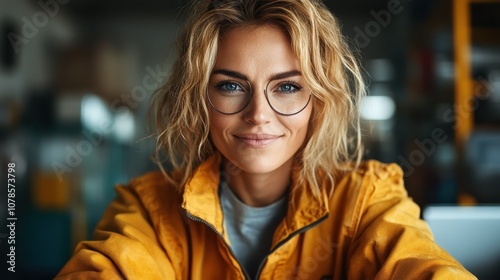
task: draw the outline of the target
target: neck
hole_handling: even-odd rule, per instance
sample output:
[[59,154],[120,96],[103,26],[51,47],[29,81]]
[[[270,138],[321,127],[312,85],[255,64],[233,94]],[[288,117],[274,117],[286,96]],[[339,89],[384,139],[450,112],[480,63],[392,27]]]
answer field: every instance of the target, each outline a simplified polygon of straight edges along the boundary
[[291,178],[291,173],[293,162],[293,158],[289,160],[277,169],[268,173],[260,174],[255,174],[246,172],[234,166],[224,158],[223,161],[224,171],[228,174],[227,181],[230,187],[243,203],[253,207],[262,207],[270,204],[280,199],[287,193]]

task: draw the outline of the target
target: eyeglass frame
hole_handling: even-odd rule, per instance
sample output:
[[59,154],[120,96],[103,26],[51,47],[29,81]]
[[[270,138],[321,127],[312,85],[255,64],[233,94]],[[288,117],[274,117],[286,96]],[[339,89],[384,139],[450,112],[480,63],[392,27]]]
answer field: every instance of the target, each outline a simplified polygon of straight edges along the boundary
[[[216,107],[212,102],[209,95],[208,90],[209,92],[209,88],[207,85],[206,91],[206,95],[209,102],[213,109],[219,113],[226,115],[233,115],[242,112],[250,103],[254,95],[253,92],[251,83],[247,80],[245,80],[248,84],[249,85],[250,97],[247,102],[243,105],[241,109],[237,110],[236,112],[230,113],[223,112],[216,108]],[[280,112],[273,107],[269,99],[268,94],[268,90],[269,85],[272,81],[271,79],[266,85],[264,92],[265,97],[268,104],[272,110],[280,115],[285,116],[291,116],[296,115],[303,111],[307,107],[310,102],[312,98],[312,92],[309,93],[309,97],[307,103],[298,111],[294,113],[288,114]]]

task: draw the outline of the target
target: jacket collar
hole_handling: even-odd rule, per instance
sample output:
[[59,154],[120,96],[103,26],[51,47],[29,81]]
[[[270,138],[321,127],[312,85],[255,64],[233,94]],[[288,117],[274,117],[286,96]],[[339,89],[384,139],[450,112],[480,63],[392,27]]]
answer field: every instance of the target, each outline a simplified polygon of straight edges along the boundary
[[[201,219],[212,226],[221,233],[223,233],[223,216],[218,193],[220,178],[220,170],[221,156],[217,151],[198,167],[192,178],[186,185],[184,189],[183,200],[182,206],[188,213]],[[290,189],[292,192],[289,196],[288,210],[284,222],[280,224],[276,230],[275,238],[278,238],[278,241],[285,238],[289,235],[315,222],[328,214],[328,201],[327,196],[324,192],[321,200],[316,198],[305,183],[299,185],[297,178],[300,168],[299,163],[293,165],[292,176],[292,184]]]
[[220,155],[215,153],[198,167],[190,181],[186,185],[184,189],[182,207],[190,214],[203,220],[211,225],[220,232],[223,232],[223,215],[220,203],[218,192],[220,177],[220,173],[219,169],[220,163]]

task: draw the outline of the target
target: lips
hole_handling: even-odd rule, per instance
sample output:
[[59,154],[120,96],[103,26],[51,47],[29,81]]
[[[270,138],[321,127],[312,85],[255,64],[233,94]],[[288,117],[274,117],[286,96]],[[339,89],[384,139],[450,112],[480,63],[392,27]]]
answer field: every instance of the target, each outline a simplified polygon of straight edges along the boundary
[[247,145],[247,146],[259,148],[261,147],[265,147],[271,144],[277,140],[281,137],[280,135],[266,134],[238,134],[233,136],[239,141]]

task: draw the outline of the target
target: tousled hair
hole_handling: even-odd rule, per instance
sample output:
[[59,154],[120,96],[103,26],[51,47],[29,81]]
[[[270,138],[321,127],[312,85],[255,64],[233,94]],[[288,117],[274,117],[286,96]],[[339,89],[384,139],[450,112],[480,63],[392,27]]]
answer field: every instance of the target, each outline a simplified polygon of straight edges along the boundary
[[[365,95],[365,86],[362,75],[362,70],[341,31],[338,21],[320,0],[195,0],[183,31],[178,38],[178,56],[168,80],[153,96],[151,103],[157,142],[154,159],[168,179],[181,190],[190,179],[198,166],[216,151],[211,141],[209,134],[210,122],[205,91],[211,71],[215,63],[219,41],[223,33],[228,29],[252,25],[272,24],[280,27],[290,35],[292,48],[299,60],[302,74],[312,91],[314,104],[305,144],[297,155],[300,168],[298,179],[306,185],[314,195],[319,197],[323,191],[322,186],[325,178],[334,183],[334,170],[352,170],[358,166],[362,156],[362,147],[360,133],[359,106],[361,98]],[[167,173],[162,163],[168,161],[175,171]]]

